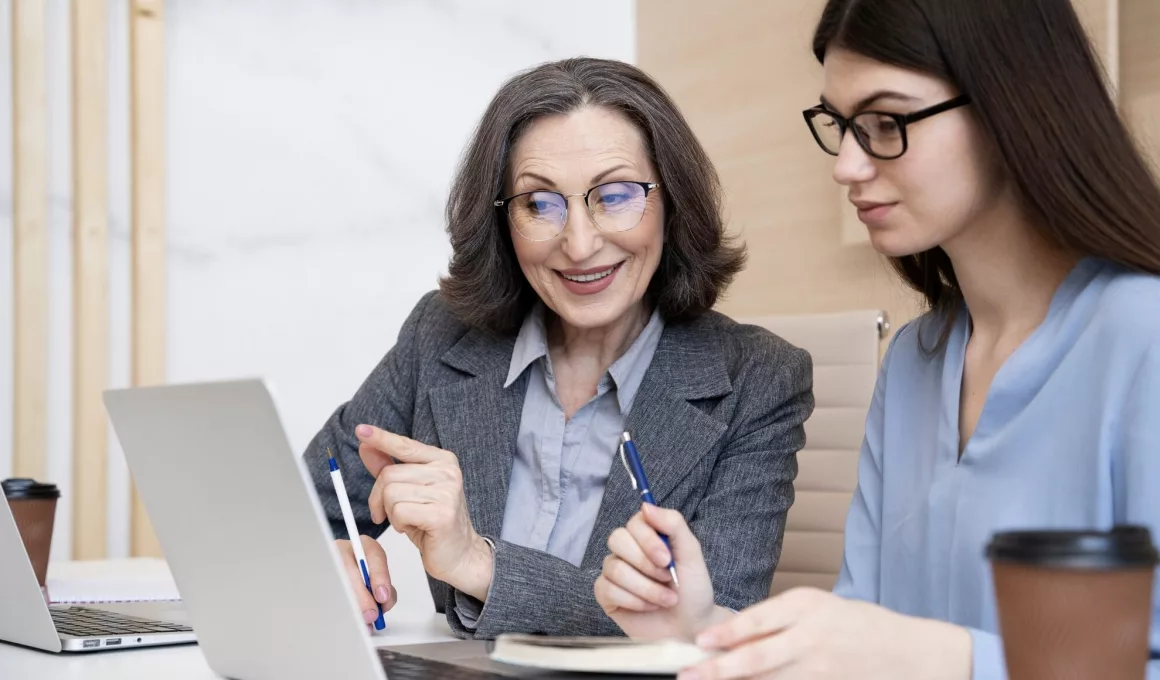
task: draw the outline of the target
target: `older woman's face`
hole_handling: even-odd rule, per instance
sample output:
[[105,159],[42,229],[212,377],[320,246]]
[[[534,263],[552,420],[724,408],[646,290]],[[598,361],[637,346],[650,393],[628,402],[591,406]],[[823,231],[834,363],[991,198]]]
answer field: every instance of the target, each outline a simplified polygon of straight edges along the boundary
[[[521,235],[513,219],[509,219],[512,240],[522,272],[542,300],[565,323],[578,328],[601,328],[637,311],[658,265],[663,245],[664,205],[656,189],[646,195],[642,217],[634,227],[625,231],[601,230],[586,207],[583,195],[592,187],[613,182],[659,182],[640,130],[623,115],[603,107],[584,107],[570,114],[544,117],[532,122],[514,146],[510,158],[506,195],[543,190],[569,195],[563,231],[549,240],[533,241]],[[629,200],[623,193],[604,198],[609,206]],[[600,198],[595,191],[588,200],[595,209]],[[601,218],[602,227],[612,221]]]

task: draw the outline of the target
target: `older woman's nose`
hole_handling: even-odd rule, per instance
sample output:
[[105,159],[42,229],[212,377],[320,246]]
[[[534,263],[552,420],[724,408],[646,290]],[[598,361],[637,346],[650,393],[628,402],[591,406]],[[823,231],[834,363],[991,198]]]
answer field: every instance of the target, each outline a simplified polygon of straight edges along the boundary
[[603,244],[603,235],[594,223],[591,216],[581,201],[579,206],[570,206],[563,231],[560,236],[562,250],[573,262],[582,263],[600,250]]

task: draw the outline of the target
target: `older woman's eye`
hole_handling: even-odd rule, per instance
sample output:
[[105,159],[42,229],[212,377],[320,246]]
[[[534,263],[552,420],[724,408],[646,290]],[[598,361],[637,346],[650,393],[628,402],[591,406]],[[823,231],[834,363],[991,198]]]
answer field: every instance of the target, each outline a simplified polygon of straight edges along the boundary
[[614,207],[622,204],[632,199],[632,196],[626,192],[612,192],[610,193],[601,193],[598,199],[598,203],[603,206],[610,207]]
[[527,202],[527,206],[530,212],[537,213],[542,213],[547,212],[554,207],[550,201],[542,200],[536,200],[532,199]]
[[561,211],[562,207],[559,198],[552,194],[538,192],[527,195],[521,202],[522,207],[521,212],[533,217],[538,217],[553,216]]

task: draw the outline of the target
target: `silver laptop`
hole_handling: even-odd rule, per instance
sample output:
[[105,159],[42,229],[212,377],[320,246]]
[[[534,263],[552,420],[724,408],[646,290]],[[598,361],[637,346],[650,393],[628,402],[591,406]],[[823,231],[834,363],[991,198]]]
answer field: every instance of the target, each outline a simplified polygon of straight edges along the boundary
[[219,675],[240,680],[329,677],[351,680],[383,680],[386,674],[361,617],[327,523],[300,458],[292,450],[270,394],[260,380],[105,391],[105,405],[209,666]]
[[148,602],[107,605],[50,605],[46,602],[26,552],[13,516],[6,502],[0,502],[0,628],[0,640],[53,652],[84,652],[194,642],[195,638],[180,603],[164,602]]

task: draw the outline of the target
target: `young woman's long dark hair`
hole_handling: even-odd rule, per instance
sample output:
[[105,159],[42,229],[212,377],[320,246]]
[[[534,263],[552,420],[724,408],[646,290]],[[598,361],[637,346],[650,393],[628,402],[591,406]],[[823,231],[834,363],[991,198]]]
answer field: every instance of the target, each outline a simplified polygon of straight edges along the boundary
[[[841,47],[874,60],[942,78],[972,98],[972,112],[993,144],[1026,215],[1050,240],[1077,253],[1102,257],[1138,271],[1160,274],[1160,187],[1121,119],[1105,86],[1102,70],[1070,0],[829,0],[814,34],[813,52],[821,63],[828,48]],[[891,261],[896,270],[949,323],[963,298],[949,258],[940,247]]]

